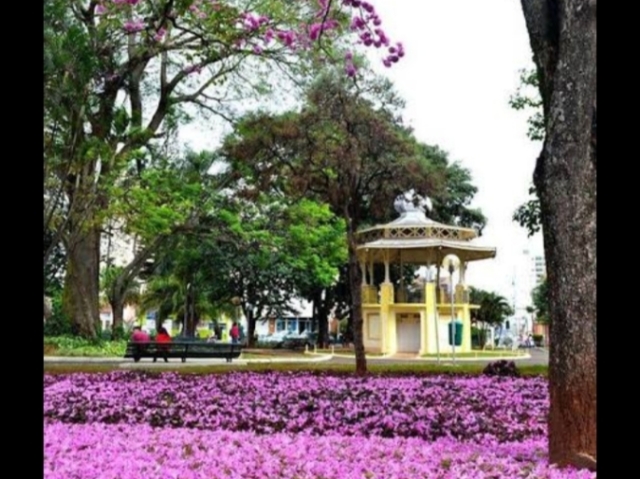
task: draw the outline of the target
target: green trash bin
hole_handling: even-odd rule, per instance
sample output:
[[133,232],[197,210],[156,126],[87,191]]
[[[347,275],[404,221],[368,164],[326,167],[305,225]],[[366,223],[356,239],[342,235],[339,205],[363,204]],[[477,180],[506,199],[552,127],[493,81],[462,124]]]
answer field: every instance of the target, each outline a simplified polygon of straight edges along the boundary
[[455,326],[455,347],[461,346],[462,342],[463,329],[463,325],[460,321],[456,319],[456,320],[449,323],[448,328],[448,335],[449,345],[452,346],[454,345],[453,337],[454,333],[454,324]]

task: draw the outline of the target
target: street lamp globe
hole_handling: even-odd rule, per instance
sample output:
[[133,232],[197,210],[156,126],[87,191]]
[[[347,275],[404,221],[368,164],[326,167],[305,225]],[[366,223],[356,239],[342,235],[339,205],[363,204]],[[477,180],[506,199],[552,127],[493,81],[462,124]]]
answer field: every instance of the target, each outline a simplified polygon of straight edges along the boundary
[[442,263],[442,267],[447,270],[451,274],[458,269],[460,264],[460,259],[455,254],[450,254],[445,256]]

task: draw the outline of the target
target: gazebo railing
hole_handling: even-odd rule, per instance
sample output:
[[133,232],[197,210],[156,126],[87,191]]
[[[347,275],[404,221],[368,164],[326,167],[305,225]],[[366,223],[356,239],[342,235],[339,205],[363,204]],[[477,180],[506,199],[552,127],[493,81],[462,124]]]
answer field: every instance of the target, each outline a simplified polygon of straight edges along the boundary
[[414,304],[424,304],[425,300],[425,293],[424,288],[415,288],[399,287],[395,289],[395,296],[394,301],[395,303]]

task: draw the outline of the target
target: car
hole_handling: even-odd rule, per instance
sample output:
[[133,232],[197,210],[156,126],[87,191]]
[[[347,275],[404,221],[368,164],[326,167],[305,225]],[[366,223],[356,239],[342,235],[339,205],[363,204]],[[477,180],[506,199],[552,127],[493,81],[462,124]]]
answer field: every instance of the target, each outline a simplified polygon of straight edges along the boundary
[[269,335],[267,335],[259,339],[259,342],[267,346],[276,348],[281,347],[285,339],[291,332],[285,330],[283,331],[279,331]]
[[303,333],[290,335],[285,338],[284,343],[282,347],[288,349],[301,349],[305,347],[313,347],[317,342],[318,333],[314,332],[304,331]]

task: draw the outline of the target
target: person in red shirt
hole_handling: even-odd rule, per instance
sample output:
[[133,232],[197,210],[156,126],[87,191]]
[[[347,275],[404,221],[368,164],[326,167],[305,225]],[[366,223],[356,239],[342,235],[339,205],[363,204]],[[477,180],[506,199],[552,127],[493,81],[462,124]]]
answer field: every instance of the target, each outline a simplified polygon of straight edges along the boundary
[[230,330],[230,336],[233,344],[237,344],[239,339],[240,333],[239,327],[238,326],[236,322],[234,322]]
[[145,343],[150,341],[150,337],[145,331],[144,332],[140,326],[135,326],[133,329],[133,333],[131,337],[131,341],[133,342],[140,343]]
[[[165,327],[159,327],[156,337],[156,343],[170,343],[172,339],[171,338],[167,331]],[[169,348],[163,345],[158,345],[158,351],[162,353],[164,361],[168,362],[167,354],[166,354]],[[158,359],[154,357],[154,363]]]
[[136,352],[134,356],[134,361],[138,362],[143,352],[146,351],[148,343],[150,342],[150,338],[148,334],[142,330],[141,326],[134,326],[133,331],[130,341],[137,344],[135,348]]

